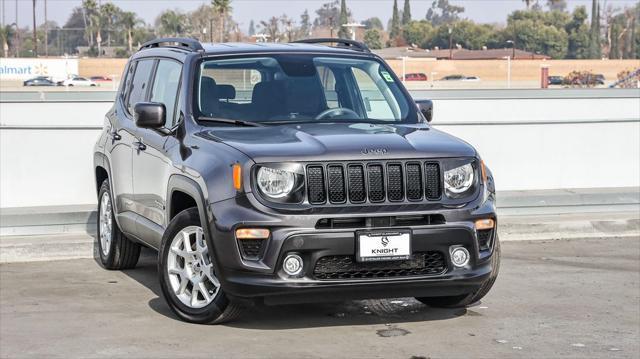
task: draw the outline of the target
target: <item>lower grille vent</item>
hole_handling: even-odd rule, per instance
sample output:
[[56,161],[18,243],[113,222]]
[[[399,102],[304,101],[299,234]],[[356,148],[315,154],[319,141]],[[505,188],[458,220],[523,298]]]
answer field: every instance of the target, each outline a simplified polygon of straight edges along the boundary
[[324,280],[353,279],[363,279],[397,277],[436,275],[446,272],[446,265],[444,257],[441,252],[433,251],[426,252],[414,253],[411,259],[407,260],[372,262],[356,262],[354,256],[328,256],[320,258],[316,263],[314,270],[315,279]]

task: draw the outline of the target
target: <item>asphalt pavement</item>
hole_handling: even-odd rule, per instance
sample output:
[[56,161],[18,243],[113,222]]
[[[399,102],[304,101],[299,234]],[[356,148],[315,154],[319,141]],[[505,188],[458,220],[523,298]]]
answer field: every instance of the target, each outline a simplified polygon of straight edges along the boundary
[[153,252],[146,252],[137,269],[120,272],[104,270],[92,259],[4,264],[0,265],[0,357],[65,358],[113,357],[118,358],[250,358],[259,357],[282,358],[555,358],[640,358],[640,237],[622,238],[503,242],[503,260],[500,275],[494,288],[484,300],[466,309],[432,309],[408,298],[270,307],[262,306],[249,309],[239,321],[223,325],[194,325],[181,322],[171,313],[160,294]]

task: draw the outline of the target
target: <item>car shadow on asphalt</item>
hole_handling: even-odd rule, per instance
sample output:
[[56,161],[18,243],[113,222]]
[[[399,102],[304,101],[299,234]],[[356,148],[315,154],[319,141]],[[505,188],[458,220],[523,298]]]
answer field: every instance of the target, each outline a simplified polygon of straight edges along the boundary
[[[259,304],[248,307],[238,320],[223,325],[236,328],[248,329],[275,330],[358,325],[384,325],[393,328],[402,323],[445,320],[463,316],[468,314],[466,309],[441,309],[431,308],[412,298],[396,298],[380,300],[357,300],[341,302],[285,305],[276,305],[270,306]],[[121,272],[150,290],[157,296],[147,303],[151,309],[160,314],[175,320],[179,320],[168,307],[162,295],[157,275],[157,255],[154,251],[143,248],[137,268]],[[98,263],[100,258],[95,258]]]

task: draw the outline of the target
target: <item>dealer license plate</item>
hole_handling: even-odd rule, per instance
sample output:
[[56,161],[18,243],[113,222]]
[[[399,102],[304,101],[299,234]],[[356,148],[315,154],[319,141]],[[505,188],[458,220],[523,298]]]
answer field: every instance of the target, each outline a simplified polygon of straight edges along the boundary
[[361,262],[374,261],[384,261],[409,259],[411,255],[411,231],[375,231],[373,232],[357,232],[356,235],[357,248],[356,253],[356,259]]

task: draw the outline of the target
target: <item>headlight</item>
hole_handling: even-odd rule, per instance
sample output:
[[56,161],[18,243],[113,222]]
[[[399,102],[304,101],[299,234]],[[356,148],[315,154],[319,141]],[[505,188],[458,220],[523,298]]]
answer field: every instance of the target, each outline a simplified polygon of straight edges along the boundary
[[261,192],[271,198],[281,198],[287,196],[293,189],[295,182],[295,174],[289,171],[267,167],[260,167],[257,173],[257,184]]
[[470,189],[474,183],[474,169],[471,163],[470,163],[445,171],[444,176],[444,185],[447,196],[454,198],[461,197],[460,195]]

